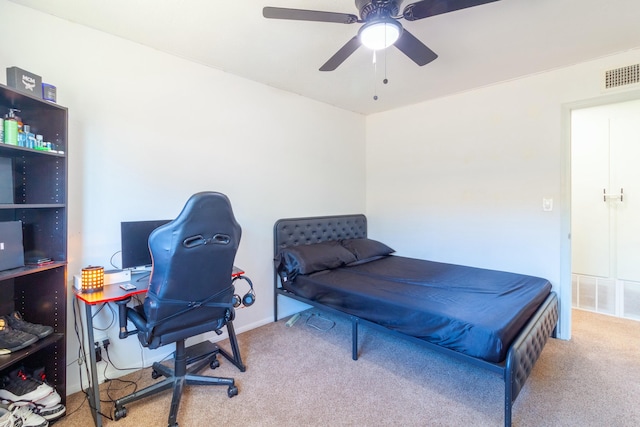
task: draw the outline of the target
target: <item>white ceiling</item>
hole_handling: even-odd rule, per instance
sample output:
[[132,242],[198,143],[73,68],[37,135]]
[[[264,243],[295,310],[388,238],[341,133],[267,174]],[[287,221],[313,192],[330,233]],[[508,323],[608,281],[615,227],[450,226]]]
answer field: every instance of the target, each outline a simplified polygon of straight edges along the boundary
[[[383,85],[385,63],[383,54],[378,54],[378,73],[374,73],[371,52],[361,47],[334,72],[319,72],[319,68],[358,31],[360,24],[340,24],[266,19],[262,17],[262,7],[271,6],[358,14],[354,0],[78,0],[10,0],[29,7],[224,71],[349,110],[365,114],[375,113],[466,90],[565,66],[640,47],[640,0],[503,0],[413,22],[402,20],[403,26],[440,56],[433,62],[421,68],[393,47],[386,51],[386,74],[390,83]],[[405,6],[415,0],[404,0]]]

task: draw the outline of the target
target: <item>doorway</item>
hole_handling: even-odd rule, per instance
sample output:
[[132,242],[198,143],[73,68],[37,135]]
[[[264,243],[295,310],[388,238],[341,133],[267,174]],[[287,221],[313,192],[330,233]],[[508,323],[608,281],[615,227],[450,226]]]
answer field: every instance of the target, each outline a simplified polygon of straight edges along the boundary
[[572,307],[629,319],[640,320],[640,225],[640,169],[636,166],[640,157],[640,99],[635,99],[579,108],[571,110],[571,281]]

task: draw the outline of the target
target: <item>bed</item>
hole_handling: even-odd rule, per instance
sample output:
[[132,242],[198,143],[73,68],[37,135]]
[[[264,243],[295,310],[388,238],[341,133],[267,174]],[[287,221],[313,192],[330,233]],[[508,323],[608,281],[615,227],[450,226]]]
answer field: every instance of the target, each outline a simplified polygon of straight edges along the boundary
[[388,332],[497,373],[503,377],[505,385],[504,402],[504,425],[510,427],[513,405],[549,337],[555,335],[558,318],[558,301],[549,281],[537,277],[397,256],[386,244],[367,237],[367,221],[364,215],[346,215],[280,219],[274,226],[274,321],[278,321],[278,297],[285,296],[348,318],[352,325],[352,359],[358,359],[358,328],[361,324]]

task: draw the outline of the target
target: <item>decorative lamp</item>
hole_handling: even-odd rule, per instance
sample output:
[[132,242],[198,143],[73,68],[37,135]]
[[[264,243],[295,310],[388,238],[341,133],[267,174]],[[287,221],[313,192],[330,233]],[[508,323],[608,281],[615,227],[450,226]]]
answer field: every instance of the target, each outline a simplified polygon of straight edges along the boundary
[[402,25],[394,19],[388,18],[371,21],[365,24],[360,29],[358,35],[362,44],[366,47],[375,50],[385,49],[395,43],[402,33]]
[[82,269],[81,280],[81,291],[88,293],[102,291],[104,287],[104,267],[100,266],[89,266]]

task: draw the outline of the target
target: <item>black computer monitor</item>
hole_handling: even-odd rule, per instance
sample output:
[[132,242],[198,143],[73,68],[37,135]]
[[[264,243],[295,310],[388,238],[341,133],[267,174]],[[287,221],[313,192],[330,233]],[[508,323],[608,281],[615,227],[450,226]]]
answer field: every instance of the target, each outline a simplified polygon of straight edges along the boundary
[[131,221],[121,222],[121,247],[122,269],[139,269],[152,265],[151,256],[148,245],[148,239],[151,232],[160,226],[165,224],[172,220],[146,220],[144,221]]

